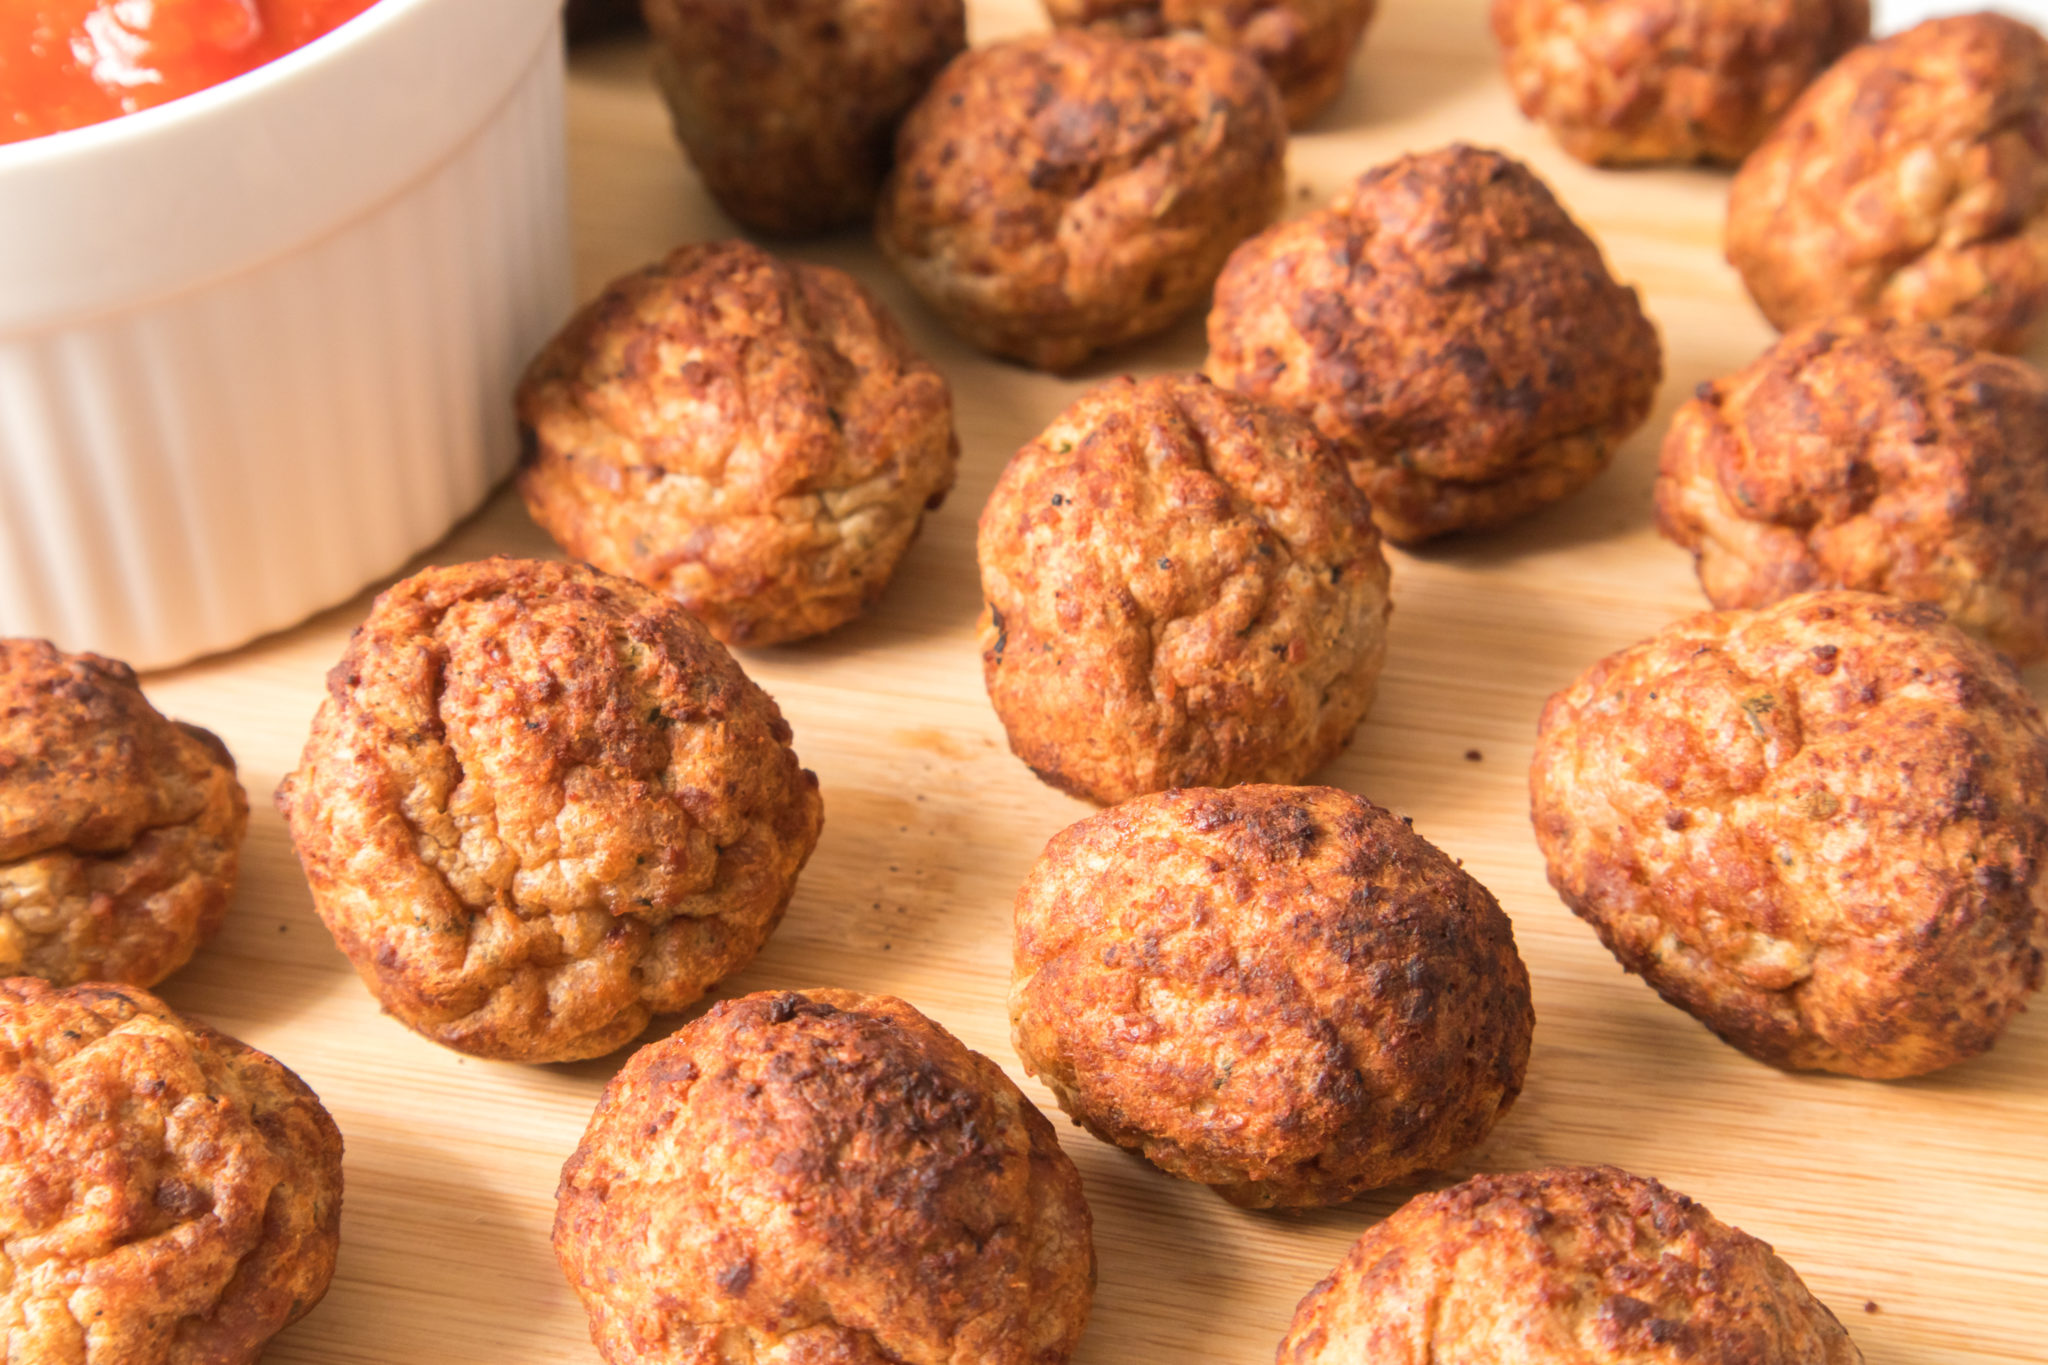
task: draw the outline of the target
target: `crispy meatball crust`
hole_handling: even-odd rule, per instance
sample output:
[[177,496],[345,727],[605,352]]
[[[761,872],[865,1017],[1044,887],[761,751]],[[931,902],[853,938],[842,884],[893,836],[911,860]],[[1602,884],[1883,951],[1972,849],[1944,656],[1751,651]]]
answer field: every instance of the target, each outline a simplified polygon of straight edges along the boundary
[[978,549],[984,599],[980,636],[986,686],[1015,753],[1051,785],[1105,804],[1172,787],[1299,780],[1341,751],[1369,708],[1385,651],[1389,572],[1368,508],[1332,451],[1302,420],[1192,376],[1113,380],[1082,397],[1010,461],[982,513]]
[[1447,1163],[1482,1139],[1521,1091],[1533,1024],[1529,982],[1507,917],[1484,887],[1400,819],[1365,800],[1327,787],[1248,786],[1166,791],[1091,816],[1055,837],[1017,895],[1011,1017],[1019,1057],[1054,1090],[1063,1109],[1105,1141],[1139,1152],[1171,1174],[1210,1185],[1232,1203],[1253,1207],[1332,1205]]
[[1286,124],[1277,93],[1250,57],[1210,44],[1174,39],[1134,41],[1072,31],[1028,36],[974,49],[951,64],[904,122],[876,223],[880,245],[920,294],[961,336],[990,351],[1047,370],[1073,369],[1094,352],[1156,332],[1199,304],[1232,248],[1276,217],[1284,191]]
[[1299,129],[1320,114],[1341,92],[1360,41],[1377,8],[1377,0],[1044,0],[1052,21],[1063,28],[1086,27],[1131,37],[1154,38],[1175,33],[1197,34],[1217,45],[1241,51],[1256,60],[1280,92],[1288,125]]
[[653,1014],[679,1011],[752,958],[780,919],[822,826],[816,777],[799,766],[780,710],[678,603],[581,565],[499,558],[421,572],[382,593],[333,672],[299,767],[277,790],[321,917],[384,1009],[425,1037],[476,1056],[538,1062],[601,1056],[641,1034]]
[[1699,614],[1597,664],[1545,706],[1531,774],[1533,819],[1553,885],[1625,966],[1733,1045],[1772,1065],[1886,1079],[1930,1072],[1985,1051],[2041,982],[2048,942],[2048,727],[2010,664],[1943,621],[1939,609],[1859,592],[1814,592],[1760,610]]
[[2034,334],[2048,300],[2048,41],[2028,25],[1994,13],[1938,18],[1851,52],[1813,83],[1777,128],[1744,163],[1731,188],[1724,246],[1760,309],[1781,330],[1846,313],[1942,323],[1964,342],[1995,350],[2020,350]]
[[94,654],[67,655],[41,639],[0,639],[0,976],[32,975],[64,986],[91,979],[151,986],[178,969],[221,926],[236,879],[239,847],[247,825],[248,803],[229,752],[210,731],[164,718],[145,698],[129,666]]
[[1588,163],[1620,165],[1666,162],[1739,162],[1761,141],[1801,91],[1844,52],[1869,36],[1869,0],[1494,0],[1492,22],[1508,82],[1525,116],[1544,123],[1569,153]]
[[673,1036],[638,1051],[609,1086],[561,1179],[553,1241],[565,1275],[589,1312],[593,1341],[610,1365],[941,1365],[1057,1365],[1070,1357],[1086,1322],[1094,1278],[1091,1223],[1078,1174],[1047,1121],[1001,1070],[900,1000],[833,990],[759,993],[720,1004]]
[[1813,588],[1851,588],[1936,603],[1955,621],[2025,663],[2048,654],[2048,381],[2026,364],[1954,343],[1932,326],[1848,318],[1797,329],[1750,367],[1706,386],[1678,412],[1664,444],[1656,501],[1659,526],[1669,538],[1695,554],[1702,585],[1716,608],[1761,607]]
[[1218,281],[1208,322],[1210,378],[1302,413],[1340,449],[1372,503],[1381,532],[1400,544],[1455,531],[1496,526],[1576,491],[1607,466],[1614,446],[1646,418],[1662,373],[1659,340],[1634,291],[1612,279],[1597,247],[1528,168],[1498,153],[1457,144],[1368,171],[1325,210],[1275,227],[1238,248]]
[[723,642],[763,646],[828,631],[856,617],[881,594],[928,508],[938,507],[952,484],[958,456],[948,384],[908,343],[892,317],[852,276],[833,268],[782,262],[753,246],[737,241],[686,246],[653,266],[618,280],[574,318],[529,367],[516,401],[526,440],[519,485],[531,514],[571,555],[679,598]]
[[963,0],[734,0],[642,0],[655,41],[655,73],[680,140],[710,193],[730,217],[751,230],[777,236],[811,235],[868,219],[874,208],[898,124],[942,68],[967,45]]
[[342,1191],[342,1138],[319,1099],[291,1071],[261,1052],[178,1015],[141,989],[96,982],[60,991],[33,977],[0,980],[0,1353],[25,1365],[254,1365],[270,1337],[309,1312],[325,1293],[335,1265]]
[[1719,1221],[1690,1198],[1612,1167],[1565,1167],[1505,1175],[1482,1175],[1446,1190],[1419,1196],[1363,1235],[1343,1262],[1302,1301],[1277,1355],[1278,1365],[1493,1365],[1862,1365],[1863,1357],[1834,1316],[1767,1244]]

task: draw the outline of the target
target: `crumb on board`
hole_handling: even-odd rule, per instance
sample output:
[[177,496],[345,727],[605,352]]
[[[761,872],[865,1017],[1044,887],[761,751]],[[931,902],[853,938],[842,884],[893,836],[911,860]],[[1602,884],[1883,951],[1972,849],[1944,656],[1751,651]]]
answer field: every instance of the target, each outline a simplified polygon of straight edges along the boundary
[[1483,758],[1482,752],[1476,748],[1468,748],[1464,754],[1464,759],[1469,762],[1480,762]]

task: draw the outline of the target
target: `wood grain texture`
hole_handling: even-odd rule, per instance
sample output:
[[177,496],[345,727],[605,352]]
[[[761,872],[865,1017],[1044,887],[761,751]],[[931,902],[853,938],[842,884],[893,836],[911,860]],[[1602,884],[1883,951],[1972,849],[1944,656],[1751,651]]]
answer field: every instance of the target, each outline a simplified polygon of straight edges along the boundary
[[[1394,633],[1380,700],[1349,753],[1320,776],[1401,811],[1497,892],[1533,973],[1539,1025],[1525,1097],[1460,1171],[1603,1160],[1660,1178],[1777,1246],[1846,1322],[1875,1365],[2040,1361],[2048,1326],[2048,1009],[2025,1015],[1991,1055],[1924,1081],[1889,1084],[1781,1074],[1735,1053],[1623,972],[1549,891],[1528,825],[1525,772],[1540,703],[1592,660],[1702,606],[1686,557],[1653,534],[1649,496],[1656,443],[1673,406],[1699,382],[1747,361],[1771,338],[1716,249],[1726,176],[1704,171],[1597,172],[1574,164],[1515,114],[1495,71],[1480,0],[1388,0],[1340,104],[1292,145],[1292,205],[1310,206],[1351,174],[1401,151],[1466,136],[1525,156],[1604,244],[1619,275],[1642,284],[1666,342],[1668,375],[1655,416],[1592,491],[1500,535],[1395,556]],[[270,1350],[275,1364],[595,1362],[580,1311],[557,1273],[547,1239],[558,1172],[619,1058],[537,1069],[460,1058],[383,1019],[319,924],[268,794],[295,759],[324,683],[368,597],[232,656],[147,680],[162,709],[215,728],[235,750],[257,807],[230,927],[163,991],[171,1002],[280,1056],[320,1091],[346,1134],[348,1191],[339,1277],[325,1303]],[[1010,756],[983,694],[975,645],[974,519],[1004,460],[1094,377],[1199,365],[1199,318],[1074,380],[1047,379],[964,352],[915,304],[859,234],[793,252],[853,269],[883,295],[954,382],[964,456],[960,480],[873,616],[820,642],[744,654],[745,667],[779,699],[826,794],[826,831],[782,930],[729,991],[826,984],[903,995],[1020,1078],[1004,1022],[1010,896],[1047,838],[1087,809],[1041,785]],[[1102,1277],[1080,1362],[1268,1362],[1296,1301],[1401,1193],[1302,1218],[1242,1212],[1061,1125],[1094,1207]],[[680,241],[729,233],[674,149],[640,48],[628,42],[579,55],[570,105],[578,263],[584,293]],[[429,558],[550,552],[515,500],[503,493]],[[1041,23],[1032,0],[988,0],[973,7],[976,41]]]

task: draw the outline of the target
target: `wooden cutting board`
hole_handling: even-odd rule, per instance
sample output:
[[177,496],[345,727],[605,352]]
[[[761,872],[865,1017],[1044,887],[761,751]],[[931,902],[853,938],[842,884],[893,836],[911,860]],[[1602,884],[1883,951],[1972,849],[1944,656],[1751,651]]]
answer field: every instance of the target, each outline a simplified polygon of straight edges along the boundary
[[[2041,1361],[2048,1327],[2048,1007],[2021,1018],[1993,1054],[1927,1080],[1888,1084],[1781,1074],[1735,1053],[1623,972],[1549,891],[1527,822],[1525,771],[1540,703],[1592,660],[1702,606],[1686,557],[1653,534],[1649,497],[1656,443],[1673,406],[1703,380],[1750,360],[1771,338],[1717,253],[1726,175],[1703,171],[1599,172],[1574,164],[1513,110],[1496,72],[1481,0],[1387,0],[1341,104],[1292,144],[1293,207],[1306,208],[1369,164],[1460,137],[1502,146],[1531,162],[1603,243],[1618,274],[1641,285],[1665,339],[1668,373],[1657,413],[1593,490],[1503,534],[1394,557],[1396,614],[1381,698],[1350,751],[1320,776],[1404,813],[1499,895],[1533,974],[1539,1024],[1525,1095],[1497,1132],[1454,1173],[1599,1160],[1658,1177],[1775,1245],[1846,1322],[1874,1365]],[[269,794],[295,760],[330,667],[368,596],[240,653],[148,680],[162,709],[217,729],[237,754],[256,805],[230,927],[163,991],[169,1001],[278,1055],[318,1089],[346,1133],[348,1179],[340,1271],[326,1302],[270,1350],[274,1365],[496,1365],[597,1360],[547,1243],[557,1174],[620,1057],[571,1066],[525,1067],[460,1058],[384,1019],[319,924]],[[1200,365],[1200,319],[1068,381],[1032,374],[965,351],[919,308],[859,233],[792,252],[852,269],[883,295],[953,381],[963,453],[959,482],[871,617],[818,642],[744,654],[745,667],[779,699],[826,794],[826,830],[780,933],[728,992],[827,984],[903,995],[1024,1080],[1006,1039],[1009,898],[1048,837],[1088,809],[1042,786],[1010,754],[981,688],[973,522],[1004,460],[1095,378]],[[1101,1279],[1082,1362],[1268,1362],[1296,1301],[1401,1194],[1304,1217],[1241,1212],[1061,1124],[1094,1210]],[[680,241],[729,234],[674,148],[639,45],[626,41],[578,55],[569,110],[579,275],[585,293]],[[502,494],[429,558],[553,552],[512,497]],[[1041,24],[1033,0],[985,0],[972,6],[976,41]]]

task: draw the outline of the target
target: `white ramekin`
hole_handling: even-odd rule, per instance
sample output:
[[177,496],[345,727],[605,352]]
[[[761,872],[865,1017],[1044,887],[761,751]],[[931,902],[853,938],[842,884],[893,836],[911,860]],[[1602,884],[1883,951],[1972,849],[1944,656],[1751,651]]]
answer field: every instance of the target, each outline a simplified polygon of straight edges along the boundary
[[567,312],[570,298],[558,0],[381,0],[348,26],[247,76],[152,111],[0,149],[0,635],[36,635],[152,668],[232,646],[342,600],[437,539],[508,472],[516,453],[509,397],[520,368]]

